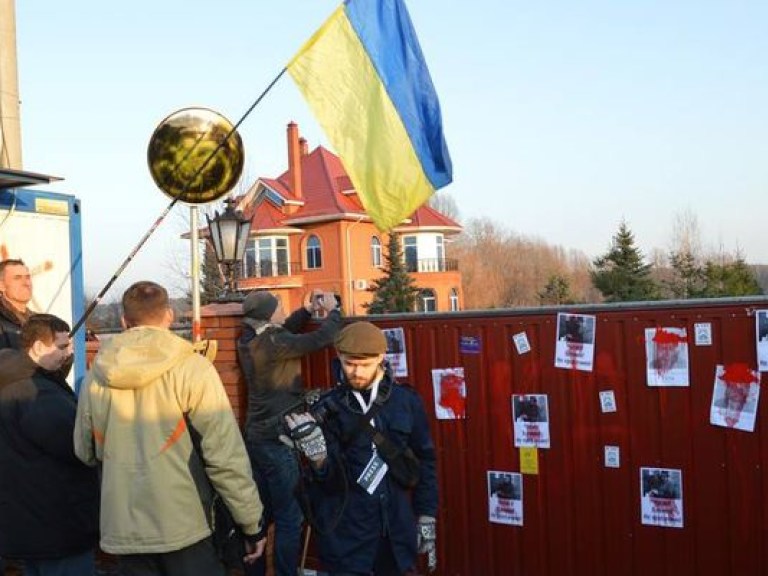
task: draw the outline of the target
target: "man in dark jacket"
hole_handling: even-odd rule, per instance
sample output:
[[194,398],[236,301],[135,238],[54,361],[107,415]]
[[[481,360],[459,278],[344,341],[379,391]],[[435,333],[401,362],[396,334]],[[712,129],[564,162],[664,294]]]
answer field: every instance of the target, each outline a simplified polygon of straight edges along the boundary
[[25,574],[33,575],[86,576],[94,574],[94,549],[98,541],[99,493],[97,472],[79,461],[74,453],[73,438],[76,410],[76,397],[59,371],[72,354],[68,324],[54,315],[40,314],[31,316],[20,332],[21,350],[0,349],[0,485],[0,553],[3,557],[25,560]]
[[[315,292],[307,305],[297,310],[286,318],[281,302],[276,296],[266,291],[255,291],[248,295],[243,304],[244,334],[239,341],[240,363],[248,384],[248,405],[245,429],[245,438],[252,466],[265,509],[265,520],[275,525],[274,562],[276,576],[296,576],[299,558],[301,526],[303,522],[303,513],[293,493],[299,478],[299,465],[294,450],[279,441],[284,411],[302,401],[304,390],[301,374],[301,363],[304,356],[330,345],[341,327],[341,316],[333,293],[322,294]],[[319,329],[308,333],[298,333],[318,310],[325,310],[326,316]],[[264,576],[267,563],[263,559],[247,569],[248,576]]]
[[309,413],[286,416],[292,439],[309,460],[311,473],[308,488],[315,523],[318,528],[318,550],[325,567],[332,576],[400,576],[414,574],[417,552],[427,554],[430,571],[435,569],[436,518],[438,499],[435,451],[424,406],[416,391],[409,386],[397,383],[384,359],[386,339],[381,330],[369,322],[356,322],[345,327],[339,334],[335,343],[340,362],[337,386],[320,401],[313,410],[317,414],[322,406],[325,415],[320,428]]
[[21,259],[8,259],[0,262],[0,349],[7,348],[20,349],[20,336],[21,328],[30,315],[28,304],[32,297],[32,285],[30,271]]

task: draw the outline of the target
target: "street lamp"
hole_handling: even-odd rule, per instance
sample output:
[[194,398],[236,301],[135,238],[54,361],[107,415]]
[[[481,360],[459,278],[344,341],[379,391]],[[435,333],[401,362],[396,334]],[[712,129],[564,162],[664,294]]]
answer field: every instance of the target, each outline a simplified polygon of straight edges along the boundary
[[236,271],[236,266],[242,262],[251,227],[251,221],[243,216],[242,211],[234,209],[235,201],[230,197],[224,201],[226,208],[220,215],[217,211],[213,219],[206,215],[210,237],[218,263],[225,268],[225,289],[220,300],[237,300],[235,275]]

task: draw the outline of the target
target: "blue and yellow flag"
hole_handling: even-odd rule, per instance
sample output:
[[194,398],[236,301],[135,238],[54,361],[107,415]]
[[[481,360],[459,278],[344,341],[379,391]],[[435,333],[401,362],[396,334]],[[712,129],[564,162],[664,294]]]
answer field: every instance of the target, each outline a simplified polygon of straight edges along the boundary
[[411,21],[403,0],[348,0],[340,6],[288,64],[287,69],[303,94],[340,158],[367,212],[380,230],[387,231],[399,224],[425,202],[434,191],[452,181],[452,165],[444,137],[439,102]]

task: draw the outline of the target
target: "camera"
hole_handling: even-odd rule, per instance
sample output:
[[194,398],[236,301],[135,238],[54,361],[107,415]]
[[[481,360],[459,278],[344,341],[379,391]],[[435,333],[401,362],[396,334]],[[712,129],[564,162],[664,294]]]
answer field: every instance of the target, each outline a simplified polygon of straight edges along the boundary
[[[336,302],[336,306],[337,308],[341,308],[341,298],[338,294],[334,294],[334,297]],[[324,299],[323,295],[318,295],[314,298],[318,305],[322,305],[324,301]]]
[[322,425],[331,419],[336,413],[334,404],[329,398],[331,390],[315,389],[310,389],[305,392],[300,400],[287,408],[280,414],[279,419],[280,424],[289,436],[290,432],[285,421],[285,416],[291,414],[308,413],[314,418],[318,425]]

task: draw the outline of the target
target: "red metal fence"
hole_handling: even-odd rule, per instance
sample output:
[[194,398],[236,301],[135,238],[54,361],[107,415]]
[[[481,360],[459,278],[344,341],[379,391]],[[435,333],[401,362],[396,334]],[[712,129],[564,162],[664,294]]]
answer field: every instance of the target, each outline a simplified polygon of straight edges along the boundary
[[[439,574],[443,576],[557,576],[662,575],[679,576],[768,575],[768,410],[765,398],[760,399],[754,433],[709,424],[716,366],[747,365],[757,370],[755,309],[768,309],[768,299],[739,299],[496,311],[484,313],[388,316],[376,321],[382,327],[403,327],[406,338],[409,381],[419,390],[432,417],[432,429],[438,449],[440,487]],[[520,472],[519,449],[514,447],[511,399],[512,394],[545,394],[548,400],[551,447],[538,449],[538,474],[523,474],[523,527],[489,522],[488,470]],[[687,328],[690,384],[684,387],[650,387],[647,383],[645,328]],[[641,524],[641,467],[682,470],[683,527],[652,526]],[[558,311],[595,316],[594,363],[592,372],[555,367]],[[465,420],[436,420],[431,369],[464,367],[467,393]],[[312,356],[306,364],[306,377],[311,384],[328,383],[329,351]],[[711,344],[696,345],[693,337],[695,324],[711,325]],[[604,446],[620,447],[620,467],[605,467]],[[613,390],[616,412],[603,412],[598,392]],[[511,337],[525,331],[532,350],[519,355]],[[460,346],[463,337],[474,337],[480,351]]]

